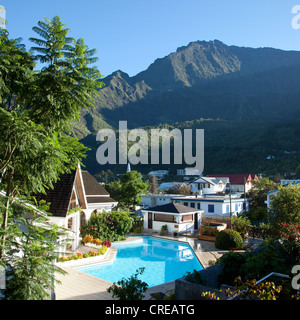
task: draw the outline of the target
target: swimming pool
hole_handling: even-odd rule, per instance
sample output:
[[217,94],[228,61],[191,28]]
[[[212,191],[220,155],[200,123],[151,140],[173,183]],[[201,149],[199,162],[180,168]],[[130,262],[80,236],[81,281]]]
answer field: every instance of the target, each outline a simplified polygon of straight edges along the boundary
[[117,282],[123,278],[127,278],[136,273],[136,270],[141,267],[145,267],[145,272],[137,277],[147,283],[149,287],[155,286],[161,284],[181,278],[188,272],[193,272],[193,270],[203,270],[202,266],[189,245],[178,241],[174,241],[151,237],[144,237],[138,241],[123,243],[117,243],[112,245],[118,249],[116,257],[112,263],[104,263],[91,266],[79,267],[75,269],[110,282]]

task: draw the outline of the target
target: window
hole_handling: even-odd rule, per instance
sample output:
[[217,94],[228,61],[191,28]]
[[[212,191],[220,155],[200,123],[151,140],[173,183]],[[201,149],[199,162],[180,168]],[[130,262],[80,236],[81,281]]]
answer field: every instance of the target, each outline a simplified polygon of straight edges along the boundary
[[199,202],[197,205],[198,210],[199,209],[201,209],[201,204]]
[[169,222],[173,223],[175,220],[174,215],[165,214],[161,214],[155,213],[154,216],[154,221]]
[[183,204],[184,206],[188,206],[188,202],[184,202]]
[[72,229],[73,223],[73,217],[72,217],[68,219],[68,229]]
[[210,213],[214,213],[214,205],[209,204],[208,207],[208,212]]
[[182,221],[184,222],[193,221],[193,214],[188,214],[190,215],[182,215]]
[[226,213],[229,213],[229,209],[230,211],[229,205],[226,205]]
[[195,208],[195,203],[190,203],[190,206],[193,208]]

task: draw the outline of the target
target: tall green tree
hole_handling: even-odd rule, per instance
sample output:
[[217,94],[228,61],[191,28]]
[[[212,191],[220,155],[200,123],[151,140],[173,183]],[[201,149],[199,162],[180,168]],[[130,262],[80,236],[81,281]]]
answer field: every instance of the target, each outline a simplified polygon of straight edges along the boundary
[[[72,121],[80,116],[80,109],[93,106],[93,100],[102,84],[99,80],[102,76],[97,68],[88,66],[96,60],[93,56],[96,50],[89,50],[82,39],[77,41],[67,36],[69,31],[61,22],[59,17],[55,17],[51,20],[47,19],[38,23],[38,27],[33,28],[42,39],[32,38],[36,46],[32,48],[32,52],[27,52],[19,40],[9,40],[7,31],[0,30],[0,169],[0,189],[5,191],[4,203],[0,206],[0,260],[3,264],[13,244],[11,239],[18,237],[10,232],[9,223],[14,215],[11,207],[21,199],[29,200],[32,193],[44,193],[59,179],[60,175],[76,168],[84,156],[87,149],[68,133]],[[42,70],[34,70],[36,66],[35,60],[43,64]],[[32,255],[34,250],[22,248]],[[37,277],[33,274],[31,280],[39,281]],[[36,243],[33,241],[27,241],[28,245]],[[27,235],[23,234],[24,240]],[[14,265],[18,266],[16,260]]]
[[133,207],[141,203],[141,194],[148,192],[149,183],[143,181],[141,173],[137,172],[138,171],[133,170],[122,175],[119,180],[108,184],[107,189],[110,193],[112,197],[119,201],[118,206],[123,207],[130,208],[128,207]]
[[287,186],[282,186],[278,188],[278,194],[272,198],[271,207],[271,212],[273,216],[271,223],[276,229],[278,225],[282,223],[291,224],[300,224],[300,186],[294,185],[289,185]]
[[260,177],[258,181],[254,180],[252,180],[253,187],[250,191],[250,198],[252,199],[251,203],[251,207],[253,208],[262,207],[266,207],[265,202],[267,198],[266,193],[267,193],[273,190],[276,190],[279,184],[271,180],[267,177]]
[[59,17],[55,16],[52,20],[39,21],[38,26],[32,29],[41,37],[29,39],[38,46],[30,48],[34,51],[38,53],[35,57],[36,60],[45,65],[40,72],[36,73],[35,78],[35,85],[33,89],[29,107],[31,111],[31,116],[34,121],[39,123],[43,123],[47,129],[64,130],[68,129],[72,121],[79,118],[81,109],[87,109],[93,106],[94,99],[98,93],[97,89],[100,89],[104,83],[98,80],[103,77],[95,66],[91,67],[90,64],[96,62],[97,58],[93,56],[96,52],[96,49],[91,50],[86,46],[83,39],[76,40],[68,36],[69,31],[61,21]]

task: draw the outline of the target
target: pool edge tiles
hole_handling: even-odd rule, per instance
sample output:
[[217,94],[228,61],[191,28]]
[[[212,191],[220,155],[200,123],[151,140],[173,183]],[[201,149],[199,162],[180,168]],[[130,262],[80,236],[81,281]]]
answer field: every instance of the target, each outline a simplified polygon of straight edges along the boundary
[[125,243],[113,245],[117,248],[117,255],[113,261],[107,261],[91,265],[77,267],[76,270],[83,272],[112,283],[131,276],[141,267],[145,267],[145,272],[137,277],[144,281],[151,287],[173,281],[184,276],[188,272],[192,272],[195,270],[202,270],[203,266],[189,243],[175,240],[147,236],[142,238],[143,241],[133,242],[128,242],[128,247]]

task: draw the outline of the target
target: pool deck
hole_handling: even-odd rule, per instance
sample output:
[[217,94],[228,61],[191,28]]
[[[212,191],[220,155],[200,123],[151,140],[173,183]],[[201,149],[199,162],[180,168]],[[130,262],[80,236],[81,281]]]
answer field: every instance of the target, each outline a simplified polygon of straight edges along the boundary
[[[106,290],[113,284],[109,282],[84,273],[69,267],[63,267],[62,269],[66,271],[66,275],[57,274],[57,280],[61,281],[61,284],[57,284],[55,292],[56,300],[113,300],[112,296]],[[190,237],[182,236],[177,237],[169,236],[160,236],[160,238],[188,242],[204,268],[208,267],[211,261],[215,261],[228,251],[216,249],[213,242],[205,241]],[[168,295],[170,293],[175,290],[175,280],[167,283],[153,287],[148,288],[145,294],[144,300],[152,299],[151,294],[161,292]],[[115,256],[115,250],[111,249],[104,261],[110,261]],[[83,246],[76,251],[81,252],[85,252],[91,249]],[[136,240],[138,236],[128,236],[126,241],[132,241]],[[249,239],[249,242],[253,241],[257,245],[260,241]],[[146,233],[142,235],[150,235],[152,234]],[[153,236],[158,236],[157,234],[153,234]]]

